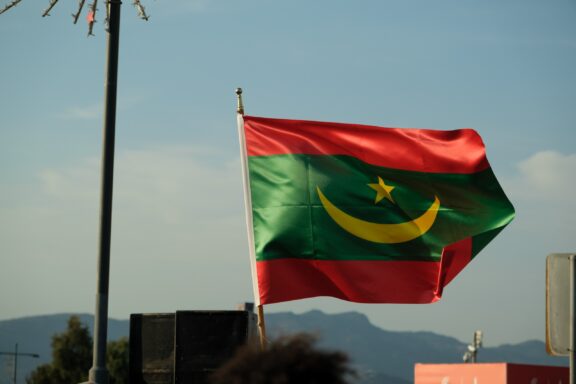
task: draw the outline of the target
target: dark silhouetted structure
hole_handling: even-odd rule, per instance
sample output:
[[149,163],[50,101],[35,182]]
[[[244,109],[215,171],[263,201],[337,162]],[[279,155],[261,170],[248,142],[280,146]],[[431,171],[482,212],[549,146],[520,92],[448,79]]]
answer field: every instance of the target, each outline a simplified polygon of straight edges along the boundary
[[244,311],[178,311],[174,313],[152,314],[132,314],[130,320],[129,357],[129,384],[206,384],[210,375],[220,366],[232,357],[239,346],[256,341],[256,316],[252,312]]

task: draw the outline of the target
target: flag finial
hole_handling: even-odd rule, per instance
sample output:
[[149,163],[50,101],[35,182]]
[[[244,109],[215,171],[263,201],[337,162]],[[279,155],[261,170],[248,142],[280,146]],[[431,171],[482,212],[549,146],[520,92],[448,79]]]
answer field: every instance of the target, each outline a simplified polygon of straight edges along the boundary
[[244,108],[242,98],[242,88],[238,88],[236,89],[237,101],[238,101],[237,108],[237,113],[243,115],[244,113]]

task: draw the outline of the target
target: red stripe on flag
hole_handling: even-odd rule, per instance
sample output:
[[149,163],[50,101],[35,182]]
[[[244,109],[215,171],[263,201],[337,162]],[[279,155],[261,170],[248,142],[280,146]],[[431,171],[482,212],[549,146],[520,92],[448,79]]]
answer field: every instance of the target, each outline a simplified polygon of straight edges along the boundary
[[267,118],[244,116],[244,126],[248,156],[263,156],[287,154],[332,155],[346,155],[355,157],[367,163],[388,168],[431,173],[451,173],[464,174],[478,172],[489,167],[485,154],[484,145],[479,135],[473,129],[464,129],[448,131],[421,129],[413,129],[387,128],[362,125]]
[[267,304],[320,296],[329,296],[354,302],[369,303],[431,303],[439,300],[437,285],[441,262],[395,261],[347,261],[296,259],[287,259],[257,261],[257,272],[261,304]]
[[458,242],[445,247],[442,254],[442,273],[445,275],[444,280],[444,286],[451,282],[454,277],[470,262],[472,257],[472,238],[468,237]]
[[468,237],[458,242],[451,244],[443,249],[440,271],[437,285],[438,287],[438,296],[442,296],[443,288],[450,283],[467,264],[471,261],[472,255],[472,238]]

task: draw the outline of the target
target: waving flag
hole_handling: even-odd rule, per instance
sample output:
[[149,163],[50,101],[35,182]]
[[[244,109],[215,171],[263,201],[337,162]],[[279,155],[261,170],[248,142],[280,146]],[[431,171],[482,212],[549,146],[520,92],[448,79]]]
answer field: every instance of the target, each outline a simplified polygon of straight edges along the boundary
[[278,119],[244,116],[241,131],[249,183],[249,219],[253,232],[254,275],[257,285],[257,303],[266,304],[319,296],[330,296],[355,302],[378,303],[430,303],[440,299],[444,287],[469,263],[476,254],[514,218],[514,209],[499,185],[486,158],[483,142],[477,133],[470,129],[452,131],[386,128],[372,126]]

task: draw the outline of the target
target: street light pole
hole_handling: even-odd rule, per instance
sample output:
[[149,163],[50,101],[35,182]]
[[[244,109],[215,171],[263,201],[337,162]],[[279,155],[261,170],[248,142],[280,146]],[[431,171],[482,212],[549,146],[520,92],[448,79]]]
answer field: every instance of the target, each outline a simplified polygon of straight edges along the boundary
[[108,298],[111,238],[112,204],[114,157],[117,92],[118,62],[121,0],[107,0],[107,7],[109,7],[109,18],[107,38],[107,54],[105,92],[105,100],[101,181],[101,205],[97,288],[94,329],[93,365],[89,372],[88,384],[108,384],[109,380],[106,365],[106,354],[108,311]]
[[15,344],[14,361],[14,373],[13,371],[14,379],[14,384],[17,384],[17,367],[18,349],[18,343]]
[[27,356],[37,358],[39,357],[39,355],[34,353],[22,353],[18,352],[18,343],[16,343],[14,352],[0,352],[0,355],[5,355],[14,356],[14,360],[13,379],[13,384],[17,384],[17,374],[18,356]]

